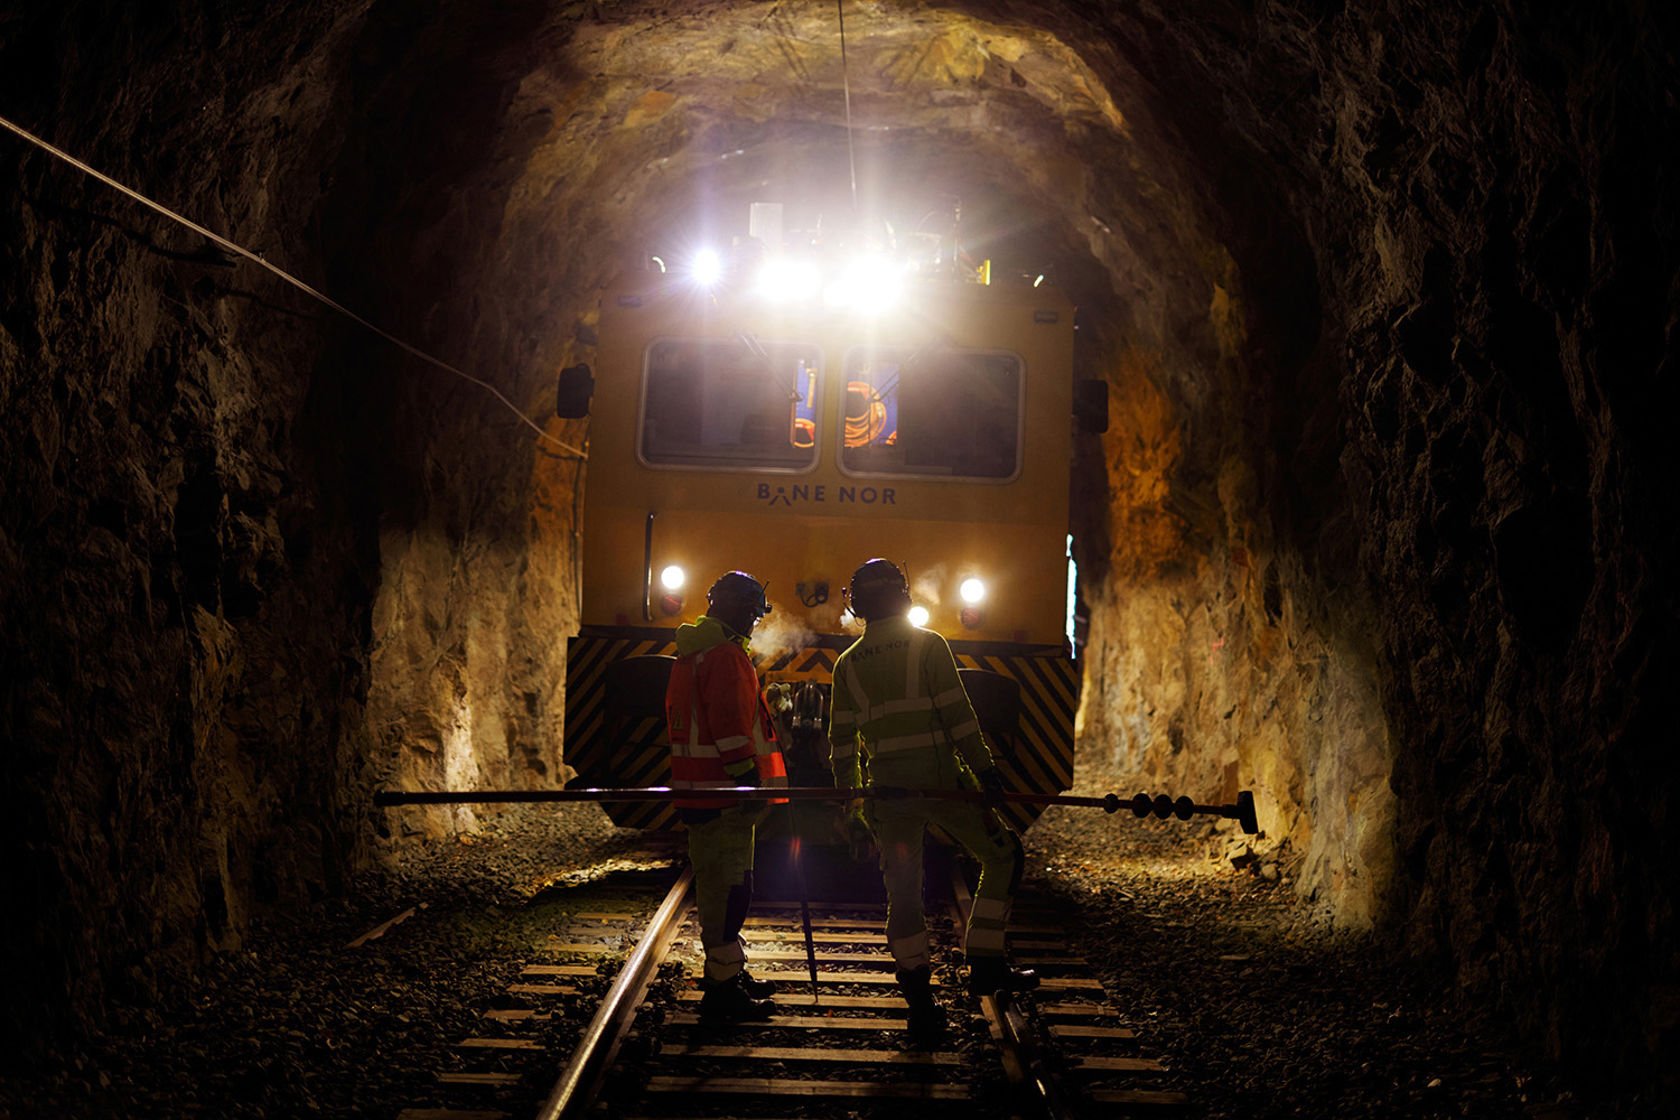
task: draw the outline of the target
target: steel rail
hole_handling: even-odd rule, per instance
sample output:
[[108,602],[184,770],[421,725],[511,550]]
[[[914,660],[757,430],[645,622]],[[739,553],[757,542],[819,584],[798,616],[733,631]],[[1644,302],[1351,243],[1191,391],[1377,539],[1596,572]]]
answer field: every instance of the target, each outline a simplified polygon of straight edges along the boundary
[[1141,792],[1128,800],[1111,793],[1100,797],[1018,791],[993,794],[968,790],[885,787],[818,787],[747,787],[691,789],[643,787],[515,790],[417,791],[381,790],[374,793],[375,806],[489,803],[605,802],[659,802],[698,797],[741,803],[793,801],[828,801],[921,799],[992,804],[999,803],[1100,808],[1110,815],[1126,808],[1138,819],[1152,814],[1162,820],[1175,816],[1186,821],[1193,815],[1210,815],[1237,820],[1245,834],[1259,832],[1252,792],[1242,791],[1231,805],[1202,805],[1186,797],[1172,798],[1163,793],[1152,798]]
[[633,1020],[634,1014],[653,976],[676,937],[694,881],[693,867],[688,865],[671,888],[634,951],[626,961],[582,1037],[566,1068],[537,1115],[538,1120],[555,1120],[580,1114],[591,1106]]
[[[1001,1061],[1008,1079],[1024,1096],[1028,1093],[1049,1120],[1062,1120],[1076,1115],[1040,1056],[1041,1048],[1014,995],[1006,992],[981,995],[979,1001],[983,1015],[987,1019],[992,1037],[999,1047]],[[954,908],[961,924],[966,926],[972,904],[972,899],[959,864],[954,860],[951,865],[951,873]]]

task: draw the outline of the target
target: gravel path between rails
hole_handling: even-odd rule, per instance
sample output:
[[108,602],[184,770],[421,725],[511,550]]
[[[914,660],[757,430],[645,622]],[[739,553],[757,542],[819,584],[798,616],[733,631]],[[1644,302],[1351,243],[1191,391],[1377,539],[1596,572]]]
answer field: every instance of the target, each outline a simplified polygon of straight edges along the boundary
[[[655,866],[680,850],[672,840],[613,827],[594,805],[518,806],[479,815],[482,831],[470,837],[415,846],[355,883],[351,898],[258,923],[240,949],[216,955],[195,977],[155,976],[138,965],[107,1005],[107,1028],[97,1038],[52,1052],[0,1080],[0,1117],[392,1117],[402,1106],[421,1104],[434,1070],[448,1067],[454,1042],[470,1035],[522,964],[541,957],[552,918],[536,912],[617,869]],[[1455,1007],[1448,982],[1392,960],[1373,939],[1337,934],[1291,887],[1291,854],[1271,850],[1248,862],[1231,826],[1135,820],[1129,814],[1054,808],[1026,834],[1027,876],[1037,891],[1065,902],[1086,939],[1081,947],[1143,1043],[1171,1071],[1162,1086],[1191,1094],[1193,1117],[1521,1117],[1527,1120],[1585,1120],[1649,1115],[1637,1100],[1584,1102],[1521,1050],[1496,1023]],[[354,949],[348,943],[410,909],[414,913]],[[1077,792],[1103,793],[1088,777]]]

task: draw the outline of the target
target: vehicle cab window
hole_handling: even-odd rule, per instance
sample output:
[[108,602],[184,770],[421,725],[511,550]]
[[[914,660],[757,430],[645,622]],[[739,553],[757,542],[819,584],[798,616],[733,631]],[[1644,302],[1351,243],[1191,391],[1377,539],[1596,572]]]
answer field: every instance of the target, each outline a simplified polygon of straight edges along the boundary
[[693,468],[799,470],[816,462],[821,355],[814,344],[763,342],[743,333],[729,340],[668,339],[654,342],[646,352],[638,447],[641,459],[649,465]]
[[1005,481],[1016,476],[1020,468],[1023,367],[1019,356],[1002,352],[935,349],[859,348],[848,352],[845,363],[844,430],[839,464],[847,474],[962,478]]

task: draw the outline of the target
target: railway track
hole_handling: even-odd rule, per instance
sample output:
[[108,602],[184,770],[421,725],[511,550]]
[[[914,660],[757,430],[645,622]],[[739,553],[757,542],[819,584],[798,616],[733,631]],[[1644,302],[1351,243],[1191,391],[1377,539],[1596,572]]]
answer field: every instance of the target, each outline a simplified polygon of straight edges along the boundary
[[417,1089],[410,1099],[428,1102],[397,1111],[398,1120],[507,1120],[531,1115],[570,1054],[589,1053],[598,1061],[610,1057],[610,1050],[589,1037],[587,1028],[616,987],[637,947],[648,946],[643,960],[650,959],[660,929],[677,930],[658,906],[662,892],[670,897],[673,880],[686,889],[687,873],[676,866],[613,873],[607,882],[583,887],[579,907],[568,907],[535,949],[541,959],[512,967],[470,1031],[453,1037],[450,1058],[430,1072],[431,1086]]
[[[797,901],[756,901],[745,929],[754,974],[778,982],[777,1013],[765,1022],[704,1029],[699,1022],[698,936],[689,875],[681,875],[647,922],[648,902],[621,911],[579,911],[571,927],[554,935],[556,950],[581,955],[584,963],[527,966],[508,994],[524,1006],[492,1010],[485,1018],[496,1027],[461,1045],[481,1060],[439,1078],[442,1085],[493,1089],[520,1081],[519,1061],[544,1048],[527,1030],[545,1023],[542,1001],[562,1001],[561,1015],[593,1014],[537,1116],[544,1120],[585,1115],[646,1118],[900,1115],[909,1106],[928,1117],[1172,1115],[1186,1099],[1160,1087],[1164,1069],[1087,968],[1056,907],[1025,890],[1018,898],[1011,926],[1012,957],[1044,977],[1037,992],[1015,997],[973,999],[964,993],[957,949],[969,899],[969,881],[952,869],[928,881],[949,886],[943,904],[929,906],[937,995],[952,1025],[937,1048],[917,1050],[905,1037],[904,1010],[884,942],[884,911],[878,898],[813,900],[811,910],[818,975],[812,991]],[[461,1107],[405,1110],[399,1120],[492,1120],[513,1112]],[[609,972],[614,979],[604,995],[585,998],[580,985]]]

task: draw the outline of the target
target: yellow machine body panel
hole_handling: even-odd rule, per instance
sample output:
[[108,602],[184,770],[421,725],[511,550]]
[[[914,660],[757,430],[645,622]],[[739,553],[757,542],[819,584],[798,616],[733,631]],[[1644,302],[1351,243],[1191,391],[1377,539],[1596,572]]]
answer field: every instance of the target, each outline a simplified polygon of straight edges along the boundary
[[[902,563],[912,583],[913,598],[930,611],[929,625],[951,637],[1049,644],[1063,640],[1066,609],[1066,537],[1072,396],[1072,306],[1054,289],[930,286],[909,290],[914,309],[870,320],[835,314],[763,313],[747,307],[720,307],[694,293],[663,294],[659,287],[608,292],[603,303],[584,524],[583,613],[585,624],[673,626],[704,613],[704,588],[721,572],[743,568],[767,584],[777,626],[796,620],[815,633],[839,633],[840,591],[857,565],[876,555]],[[1014,357],[1021,365],[1017,468],[998,478],[942,478],[911,470],[896,474],[847,470],[840,455],[847,394],[846,357],[881,350],[907,352],[972,352]],[[728,346],[743,334],[767,346],[796,343],[819,355],[811,462],[796,466],[687,466],[650,462],[642,437],[649,346],[662,341],[708,340]],[[674,563],[690,576],[675,614],[661,611],[659,573]],[[972,629],[960,622],[959,583],[972,576],[988,588]],[[797,585],[829,584],[829,602],[807,608],[795,594]]]
[[[641,274],[603,295],[591,418],[583,533],[582,630],[569,645],[566,756],[584,784],[660,784],[669,779],[660,702],[677,626],[705,612],[705,590],[723,572],[741,568],[766,584],[772,610],[753,635],[752,647],[783,736],[796,741],[795,781],[822,780],[821,714],[835,658],[862,629],[845,611],[843,591],[855,567],[878,555],[901,565],[931,628],[947,636],[1007,779],[1014,788],[1056,793],[1070,785],[1078,680],[1067,647],[1068,562],[1066,552],[1073,401],[1073,306],[1055,289],[948,282],[913,283],[887,312],[870,318],[820,307],[778,308],[750,296],[711,296],[660,274]],[[668,806],[606,806],[619,824],[652,828],[671,822]],[[965,603],[959,589],[971,578],[984,582],[983,599]],[[660,578],[674,565],[687,579],[673,591]],[[1016,805],[1010,813],[1023,828],[1037,815]]]

